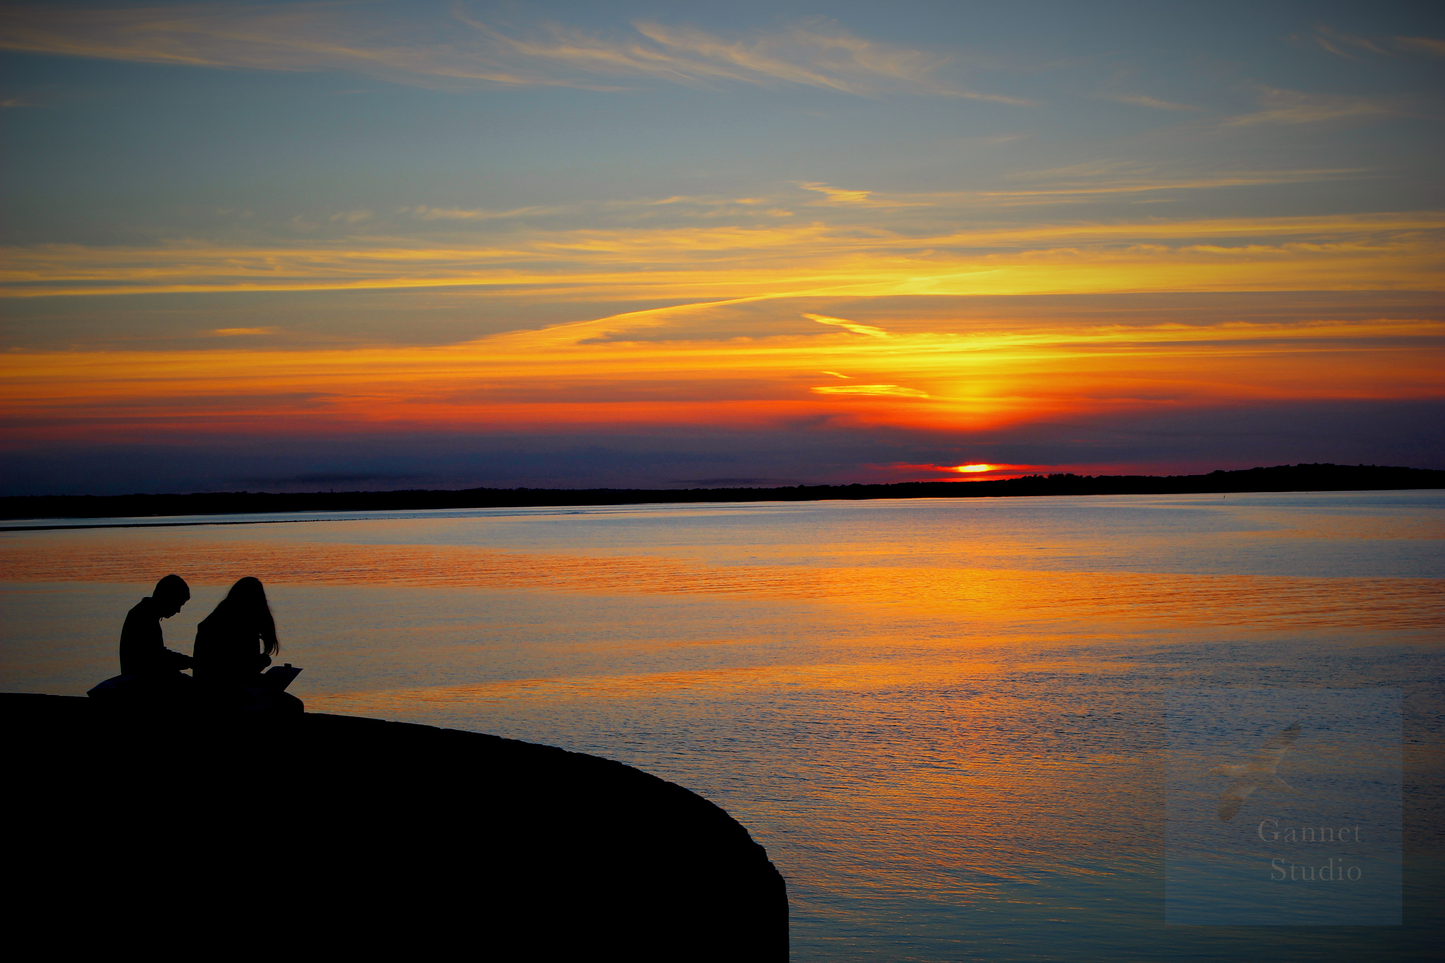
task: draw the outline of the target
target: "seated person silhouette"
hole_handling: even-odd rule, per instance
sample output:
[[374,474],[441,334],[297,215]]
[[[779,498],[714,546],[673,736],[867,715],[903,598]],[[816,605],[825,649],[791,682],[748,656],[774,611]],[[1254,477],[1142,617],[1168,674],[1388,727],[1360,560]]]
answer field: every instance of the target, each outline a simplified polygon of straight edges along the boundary
[[128,612],[122,629],[120,641],[121,675],[149,675],[179,671],[192,665],[192,657],[165,648],[160,620],[175,616],[190,597],[190,591],[185,581],[177,575],[171,574],[159,580],[151,596],[143,598]]
[[142,599],[127,613],[121,633],[120,652],[121,674],[104,681],[87,692],[89,696],[104,700],[110,705],[139,710],[167,710],[190,704],[196,695],[192,678],[183,674],[181,670],[191,665],[193,658],[165,647],[160,621],[175,615],[190,597],[189,587],[178,575],[170,574],[160,579],[151,595]]
[[215,695],[251,710],[293,712],[305,711],[301,700],[282,691],[261,675],[279,649],[274,620],[261,582],[253,577],[244,577],[236,582],[222,601],[198,626],[194,646],[193,675]]

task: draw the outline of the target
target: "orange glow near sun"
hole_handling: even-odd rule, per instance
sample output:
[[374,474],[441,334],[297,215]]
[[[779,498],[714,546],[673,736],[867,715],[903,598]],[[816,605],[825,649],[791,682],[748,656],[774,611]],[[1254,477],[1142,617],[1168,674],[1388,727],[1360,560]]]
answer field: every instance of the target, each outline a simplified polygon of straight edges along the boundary
[[[1129,411],[1333,399],[1378,400],[1439,397],[1445,322],[1414,318],[1347,321],[1274,319],[1212,324],[1103,324],[1061,316],[1005,318],[955,331],[937,317],[893,316],[855,330],[811,323],[793,304],[748,302],[653,309],[584,322],[497,334],[451,345],[262,345],[246,350],[191,345],[167,350],[19,351],[0,354],[0,439],[153,437],[172,431],[300,433],[393,430],[537,431],[672,425],[758,427],[811,418],[856,427],[888,425],[911,430],[991,430],[1048,420],[1112,417]],[[971,463],[932,468],[971,476],[1030,470],[1027,466]],[[817,384],[823,371],[846,374],[853,383]],[[739,318],[757,326],[751,336],[737,337]]]

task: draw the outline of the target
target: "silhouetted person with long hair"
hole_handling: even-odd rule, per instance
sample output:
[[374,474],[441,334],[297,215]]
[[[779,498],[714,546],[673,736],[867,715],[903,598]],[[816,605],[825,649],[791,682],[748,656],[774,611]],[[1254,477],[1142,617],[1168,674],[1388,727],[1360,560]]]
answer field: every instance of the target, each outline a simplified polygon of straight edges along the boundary
[[299,698],[269,688],[260,675],[280,649],[274,621],[261,581],[253,577],[244,577],[236,582],[222,601],[197,627],[194,651],[193,675],[214,691],[227,693],[251,706],[300,712],[303,708]]
[[146,597],[129,610],[122,629],[120,641],[121,675],[153,675],[176,672],[191,666],[193,658],[165,647],[160,620],[176,615],[191,595],[186,582],[177,575],[171,574],[159,580],[151,596]]

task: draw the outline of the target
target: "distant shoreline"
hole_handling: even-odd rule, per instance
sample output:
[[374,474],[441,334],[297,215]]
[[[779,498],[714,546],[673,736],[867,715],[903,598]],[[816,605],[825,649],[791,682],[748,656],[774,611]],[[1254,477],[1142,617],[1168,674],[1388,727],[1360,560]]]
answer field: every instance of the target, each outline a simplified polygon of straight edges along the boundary
[[[809,485],[769,488],[619,489],[491,489],[284,493],[241,492],[99,496],[0,496],[0,520],[115,518],[152,518],[213,515],[510,508],[673,503],[844,500],[962,497],[1015,497],[1139,494],[1186,494],[1299,491],[1353,491],[1445,488],[1445,470],[1323,464],[1303,464],[1175,476],[1115,475],[1086,476],[1064,473],[996,480],[907,482],[886,484]],[[23,530],[43,530],[44,526],[23,526]]]

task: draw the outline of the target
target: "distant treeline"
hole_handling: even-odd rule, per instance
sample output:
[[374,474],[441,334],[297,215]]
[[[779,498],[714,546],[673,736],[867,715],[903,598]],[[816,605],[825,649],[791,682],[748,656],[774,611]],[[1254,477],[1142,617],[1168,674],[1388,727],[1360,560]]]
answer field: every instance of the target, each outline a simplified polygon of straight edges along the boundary
[[906,482],[886,484],[815,485],[763,488],[621,489],[490,489],[285,493],[243,492],[101,496],[12,496],[0,498],[0,519],[147,517],[189,515],[486,508],[666,503],[891,499],[934,497],[985,497],[1427,489],[1445,488],[1445,471],[1394,467],[1301,464],[1180,476],[1113,475],[1082,476],[1066,472],[999,480]]

